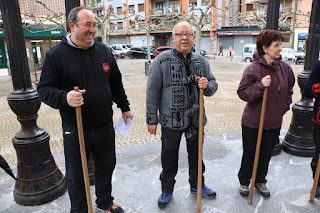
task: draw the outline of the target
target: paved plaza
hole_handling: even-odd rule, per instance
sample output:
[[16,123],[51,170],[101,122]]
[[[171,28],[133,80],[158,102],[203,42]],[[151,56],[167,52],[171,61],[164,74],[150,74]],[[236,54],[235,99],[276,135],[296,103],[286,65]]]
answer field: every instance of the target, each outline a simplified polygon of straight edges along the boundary
[[[206,184],[217,191],[217,199],[213,200],[203,199],[202,212],[241,212],[320,212],[320,200],[314,205],[307,203],[312,185],[311,172],[309,165],[311,158],[295,157],[284,152],[272,158],[268,178],[268,185],[271,191],[271,199],[263,199],[255,191],[253,205],[248,205],[245,199],[238,194],[238,187],[237,172],[239,168],[242,153],[241,140],[241,116],[245,103],[238,98],[236,91],[244,69],[248,64],[241,61],[241,57],[234,57],[232,61],[226,57],[208,57],[213,73],[219,85],[218,93],[211,97],[204,98],[208,123],[204,130],[206,135],[204,149],[204,160],[206,164]],[[180,163],[176,186],[172,202],[166,210],[159,210],[157,206],[157,199],[160,194],[160,183],[157,176],[161,170],[160,157],[160,137],[159,133],[155,136],[147,133],[147,126],[145,122],[145,98],[147,78],[144,67],[145,60],[119,59],[118,64],[123,76],[123,81],[133,114],[133,127],[128,137],[116,134],[117,156],[117,165],[114,176],[114,194],[116,201],[128,212],[140,213],[167,212],[174,213],[195,212],[196,197],[189,193],[185,146],[182,142],[180,158]],[[0,76],[0,153],[9,163],[16,174],[16,154],[11,141],[15,133],[20,130],[20,125],[7,103],[7,96],[12,90],[12,83],[10,78],[6,76]],[[14,180],[0,170],[0,212],[68,212],[70,205],[67,193],[49,204],[32,207],[20,206],[14,202],[12,192],[14,188]],[[59,112],[42,103],[38,116],[38,126],[45,129],[50,134],[50,147],[61,172],[65,171],[64,164],[61,125]],[[293,112],[289,111],[284,117],[282,129],[282,137],[287,133]],[[296,83],[294,90],[293,103],[301,99],[300,89]],[[303,69],[303,65],[292,65],[296,77]],[[114,108],[114,123],[120,118],[121,114],[119,109]],[[95,187],[90,187],[93,195]]]

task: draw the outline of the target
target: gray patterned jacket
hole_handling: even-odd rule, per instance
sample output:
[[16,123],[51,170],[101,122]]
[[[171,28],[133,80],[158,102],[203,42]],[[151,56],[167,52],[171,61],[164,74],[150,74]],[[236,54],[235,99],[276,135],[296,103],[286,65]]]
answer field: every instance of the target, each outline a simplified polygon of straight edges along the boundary
[[[185,130],[191,126],[198,127],[199,97],[199,89],[197,85],[197,76],[206,77],[208,80],[208,86],[204,91],[204,96],[211,96],[216,92],[218,85],[215,78],[211,72],[210,66],[207,60],[203,56],[191,52],[189,56],[189,61],[185,63],[181,53],[175,50],[169,50],[162,53],[154,59],[149,72],[147,88],[147,98],[146,103],[147,111],[146,116],[148,124],[156,124],[160,123],[162,127],[180,131]],[[206,123],[206,117],[204,112],[204,126]]]

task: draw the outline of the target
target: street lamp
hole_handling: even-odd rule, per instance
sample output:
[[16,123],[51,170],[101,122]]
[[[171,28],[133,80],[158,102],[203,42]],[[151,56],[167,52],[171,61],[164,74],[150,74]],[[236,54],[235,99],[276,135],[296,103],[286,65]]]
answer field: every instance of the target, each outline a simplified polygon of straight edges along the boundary
[[17,155],[17,179],[14,189],[14,198],[16,202],[22,205],[39,205],[53,200],[65,193],[66,189],[66,181],[63,175],[57,167],[50,150],[49,145],[49,135],[45,130],[37,126],[36,121],[38,116],[37,112],[41,103],[37,91],[32,88],[27,58],[22,25],[18,0],[0,0],[0,6],[10,62],[10,66],[12,75],[13,90],[8,97],[8,102],[11,109],[17,116],[17,118],[21,125],[21,129],[14,137],[12,141]]
[[302,97],[300,101],[296,102],[292,108],[293,113],[291,122],[289,130],[283,142],[282,149],[287,152],[294,155],[310,157],[313,156],[314,151],[315,147],[313,142],[312,133],[312,123],[311,119],[313,110],[313,99],[306,98],[303,92],[303,89],[307,81],[313,67],[319,58],[319,53],[320,45],[319,41],[320,31],[320,20],[319,16],[320,12],[320,4],[319,0],[314,0],[312,5],[312,9],[311,13],[309,30],[308,37],[306,44],[306,58],[305,62],[304,69],[298,76],[298,84],[301,89]]

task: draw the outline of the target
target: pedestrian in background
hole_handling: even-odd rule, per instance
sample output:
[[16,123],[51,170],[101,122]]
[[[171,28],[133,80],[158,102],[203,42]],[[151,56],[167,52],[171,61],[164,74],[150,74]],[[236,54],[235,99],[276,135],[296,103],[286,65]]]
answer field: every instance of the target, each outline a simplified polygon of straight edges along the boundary
[[[84,134],[86,153],[88,157],[92,152],[95,165],[95,182],[96,202],[97,208],[108,212],[117,213],[124,212],[123,209],[113,202],[111,181],[116,162],[115,149],[115,136],[112,115],[113,115],[112,106],[114,101],[122,111],[125,122],[133,117],[129,107],[129,103],[123,87],[121,74],[109,48],[103,44],[94,40],[96,29],[95,15],[89,9],[82,7],[76,7],[70,11],[68,18],[68,23],[71,33],[66,35],[62,40],[60,44],[49,50],[46,55],[39,84],[37,89],[40,97],[43,102],[54,108],[59,109],[62,120],[64,149],[68,190],[71,203],[71,208],[70,212],[88,212],[81,161],[77,130],[76,112],[75,108],[81,106],[83,121]],[[80,91],[74,91],[74,86],[79,86]]]
[[[156,134],[157,128],[157,124],[161,123],[161,140],[162,144],[161,155],[162,171],[160,176],[162,192],[158,200],[158,207],[163,208],[169,204],[174,189],[175,179],[178,169],[178,155],[181,138],[183,133],[185,134],[188,154],[190,191],[193,193],[197,193],[198,153],[198,131],[199,120],[198,116],[199,104],[199,88],[204,89],[204,96],[212,96],[216,91],[218,87],[215,77],[212,75],[208,61],[203,56],[190,51],[195,38],[191,25],[186,22],[181,22],[174,26],[172,38],[175,48],[164,52],[157,56],[153,62],[149,74],[147,88],[147,98],[146,102],[147,110],[146,114],[149,134]],[[202,175],[202,195],[208,198],[212,198],[216,197],[216,193],[205,186],[204,178]],[[202,171],[204,174],[205,168],[204,163],[202,161]],[[204,124],[206,123],[206,119],[204,119]]]
[[[315,150],[311,163],[311,167],[313,174],[313,179],[315,176],[316,170],[319,156],[320,152],[320,119],[319,115],[320,111],[320,79],[320,61],[318,61],[313,68],[306,84],[304,88],[304,94],[305,94],[307,98],[315,98],[314,103],[312,118],[313,124],[313,139],[315,146]],[[316,189],[315,197],[320,197],[320,178]]]
[[223,57],[223,47],[221,43],[220,42],[219,49],[219,53],[218,55],[219,57],[221,52]]
[[245,70],[237,91],[239,97],[243,100],[247,102],[242,117],[242,130],[243,152],[241,166],[238,175],[240,183],[239,193],[243,196],[249,196],[249,186],[252,174],[256,146],[257,140],[264,88],[269,87],[268,91],[267,102],[264,125],[261,144],[260,154],[255,186],[261,195],[265,197],[270,197],[270,192],[266,186],[266,178],[269,162],[271,158],[272,152],[276,143],[279,139],[280,130],[283,116],[290,107],[292,100],[293,88],[295,81],[294,75],[290,66],[282,60],[280,53],[282,49],[281,45],[284,39],[284,35],[275,30],[264,30],[258,36],[256,43],[257,47],[257,51],[253,56],[253,62],[247,66]]
[[232,56],[234,51],[232,47],[230,45],[229,48],[229,56],[231,57]]

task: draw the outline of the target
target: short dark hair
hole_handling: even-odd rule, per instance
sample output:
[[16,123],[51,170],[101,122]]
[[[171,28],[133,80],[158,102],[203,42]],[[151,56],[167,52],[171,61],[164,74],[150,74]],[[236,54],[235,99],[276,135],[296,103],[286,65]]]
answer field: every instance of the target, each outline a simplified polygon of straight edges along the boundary
[[277,41],[284,41],[284,35],[278,31],[276,30],[264,30],[258,35],[256,43],[257,49],[257,53],[258,51],[259,55],[264,55],[265,53],[263,49],[263,46],[269,47],[270,46],[272,42]]
[[87,10],[91,11],[91,10],[85,7],[81,6],[77,7],[76,7],[70,10],[68,17],[67,24],[71,21],[72,21],[76,26],[78,21],[78,17],[77,15],[79,11],[84,9]]

